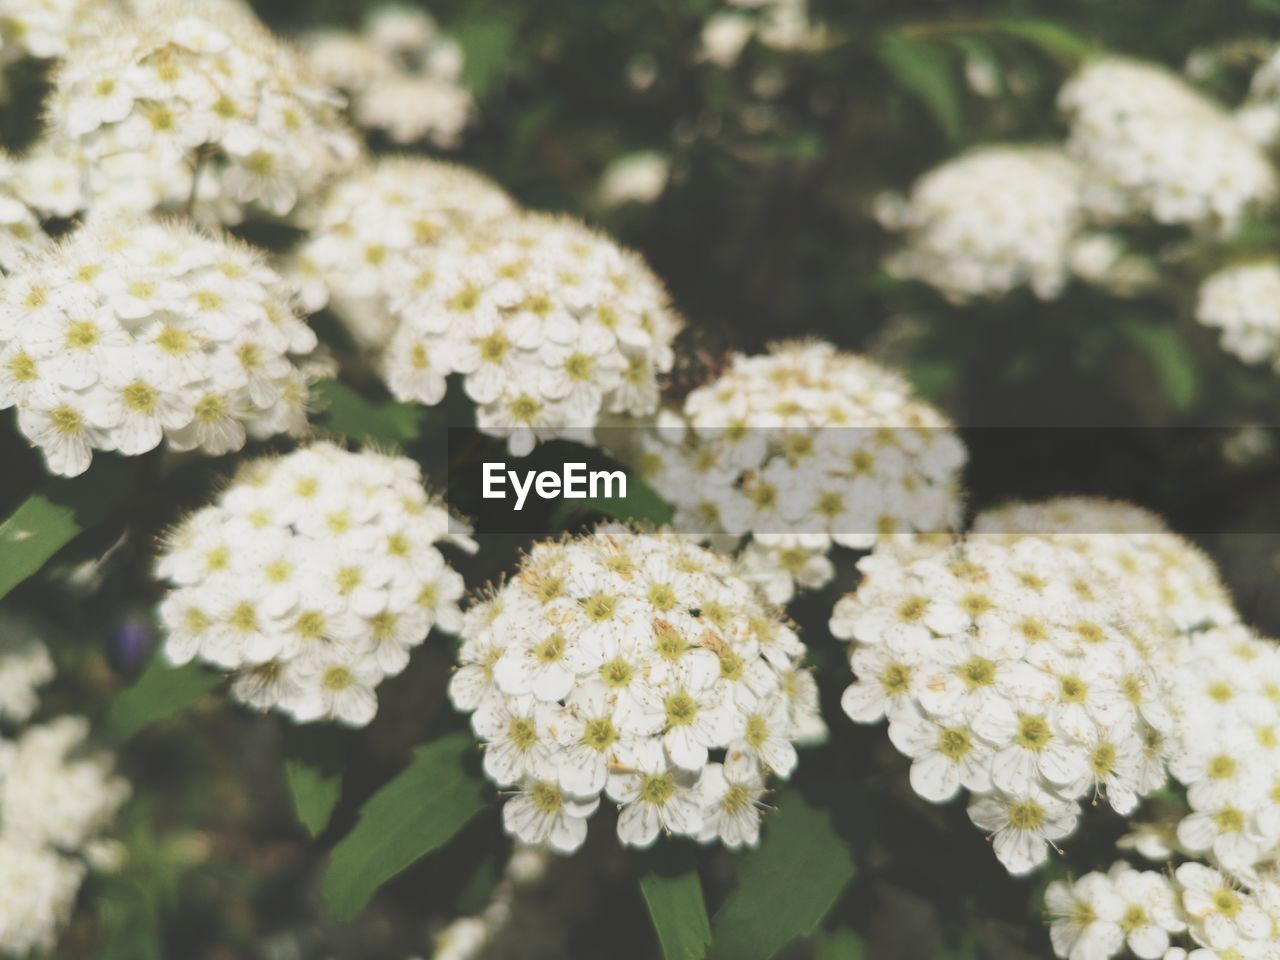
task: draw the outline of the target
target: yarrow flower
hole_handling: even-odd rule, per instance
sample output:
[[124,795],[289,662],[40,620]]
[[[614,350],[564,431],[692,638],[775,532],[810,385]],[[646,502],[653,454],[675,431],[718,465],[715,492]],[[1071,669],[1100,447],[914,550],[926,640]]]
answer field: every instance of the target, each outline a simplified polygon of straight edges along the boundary
[[1204,280],[1200,287],[1195,317],[1201,324],[1221,330],[1221,347],[1247,363],[1280,363],[1280,262],[1272,259],[1226,267],[1214,273]]
[[890,272],[929,283],[954,301],[1005,294],[1026,284],[1043,300],[1060,295],[1070,272],[1071,249],[1084,223],[1080,169],[1057,148],[1024,146],[998,146],[975,150],[949,161],[920,178],[906,201],[886,198],[879,211],[886,226],[904,234],[903,247],[887,261]]
[[352,119],[361,129],[383,131],[393,143],[406,144],[427,140],[437,148],[455,148],[475,109],[471,94],[461,81],[464,59],[460,45],[440,32],[435,22],[425,11],[401,6],[382,6],[373,12],[360,33],[331,29],[316,30],[301,38],[311,69],[325,82],[349,95]]
[[358,143],[339,115],[340,99],[310,79],[304,63],[247,14],[232,7],[174,3],[102,31],[95,41],[73,49],[58,71],[48,113],[61,139],[81,161],[91,182],[96,174],[107,178],[95,193],[118,187],[119,165],[134,164],[143,176],[157,168],[185,168],[189,197],[202,200],[201,186],[207,177],[216,186],[217,210],[209,216],[225,224],[237,223],[251,206],[281,217],[289,213],[300,199],[317,194],[332,177],[346,169],[358,155]]
[[1228,233],[1251,211],[1274,202],[1278,175],[1266,157],[1220,106],[1192,89],[1182,79],[1160,67],[1143,62],[1111,57],[1088,62],[1062,89],[1058,101],[1071,126],[1066,152],[1080,165],[1084,179],[1084,203],[1091,216],[1106,222],[1146,215],[1161,223],[1213,228]]
[[658,376],[673,366],[672,341],[682,325],[661,283],[640,258],[574,220],[524,213],[443,237],[436,244],[414,250],[413,267],[392,288],[391,306],[398,325],[379,361],[391,392],[400,399],[435,405],[443,398],[448,374],[461,373],[466,395],[478,405],[477,422],[483,432],[506,438],[512,454],[525,456],[538,440],[567,435],[588,436],[604,413],[646,417],[658,406]]
[[455,707],[470,714],[472,727],[485,744],[484,770],[497,784],[516,790],[502,812],[506,830],[525,842],[569,853],[581,845],[602,793],[621,807],[616,829],[622,844],[646,848],[665,832],[736,847],[755,845],[767,776],[788,777],[798,761],[793,743],[797,730],[813,724],[817,711],[817,686],[799,664],[806,650],[793,631],[732,568],[732,561],[671,533],[638,534],[612,525],[575,539],[535,544],[514,578],[467,611],[458,668],[448,688]]
[[33,951],[52,952],[59,932],[69,918],[77,894],[90,866],[115,859],[115,851],[101,835],[129,794],[129,784],[112,773],[113,761],[109,755],[86,750],[88,723],[83,718],[67,716],[26,728],[14,740],[0,736],[0,953],[23,956]]
[[221,454],[242,448],[247,434],[257,437],[305,431],[309,367],[302,358],[316,346],[315,334],[292,311],[289,286],[246,245],[177,225],[115,218],[83,227],[68,239],[24,262],[0,293],[0,408],[17,407],[19,429],[42,452],[51,472],[73,477],[88,468],[94,450],[115,450],[128,456],[145,453],[166,440],[171,449]]
[[735,355],[724,374],[688,394],[677,418],[665,420],[651,436],[643,437],[637,458],[643,475],[675,506],[674,528],[704,534],[753,535],[742,556],[742,573],[762,586],[772,602],[785,603],[797,587],[817,588],[829,581],[834,571],[827,554],[833,544],[865,551],[882,536],[913,531],[932,533],[957,528],[960,510],[959,474],[967,455],[949,422],[935,409],[914,397],[906,380],[870,361],[817,341],[776,344],[764,356]]
[[460,629],[463,580],[447,563],[437,545],[447,542],[472,552],[476,544],[467,536],[453,532],[446,507],[423,490],[420,468],[411,460],[367,452],[351,453],[329,443],[317,443],[288,455],[249,462],[214,504],[195,512],[170,535],[155,571],[171,588],[159,611],[167,633],[163,653],[175,665],[198,659],[233,672],[232,696],[251,707],[280,710],[299,722],[334,720],[353,727],[370,723],[377,709],[376,688],[384,678],[400,673],[433,626],[450,633]]
[[309,237],[294,257],[291,271],[300,290],[302,305],[312,313],[326,306],[334,311],[361,345],[374,349],[384,348],[398,324],[390,309],[390,293],[415,275],[414,251],[450,235],[467,233],[471,226],[514,215],[517,205],[498,187],[480,175],[460,167],[423,158],[383,157],[341,178],[306,217],[311,226]]
[[857,723],[888,721],[891,742],[912,759],[910,785],[924,799],[941,804],[967,788],[970,819],[993,835],[995,854],[1012,874],[1026,874],[1045,861],[1049,845],[1074,832],[1080,799],[1102,795],[1121,815],[1133,812],[1140,798],[1166,781],[1161,745],[1174,724],[1147,626],[1132,603],[1082,555],[1051,536],[1012,538],[973,535],[921,556],[889,549],[863,561],[864,577],[856,592],[838,601],[829,626],[835,636],[854,641],[850,658],[856,681],[844,694],[842,708]]

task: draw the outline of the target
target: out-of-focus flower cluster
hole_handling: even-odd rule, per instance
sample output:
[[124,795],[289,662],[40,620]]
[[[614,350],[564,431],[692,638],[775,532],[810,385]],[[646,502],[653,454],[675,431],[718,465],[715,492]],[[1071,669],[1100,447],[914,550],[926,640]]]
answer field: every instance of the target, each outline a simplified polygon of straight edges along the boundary
[[1220,330],[1222,347],[1246,362],[1280,364],[1280,262],[1271,259],[1229,266],[1212,274],[1201,283],[1196,310],[1196,318],[1200,323]]
[[889,719],[889,738],[912,759],[911,782],[916,792],[933,803],[948,800],[964,786],[970,793],[969,816],[993,834],[995,853],[1012,874],[1028,873],[1046,859],[1049,845],[1075,831],[1081,799],[1102,794],[1121,815],[1133,814],[1140,799],[1166,783],[1166,765],[1176,773],[1182,717],[1198,716],[1177,693],[1178,675],[1170,660],[1193,631],[1230,628],[1237,616],[1209,561],[1150,514],[1132,506],[1078,497],[1040,504],[1021,504],[978,516],[972,533],[948,545],[891,542],[859,563],[865,577],[856,592],[838,602],[830,624],[833,634],[854,641],[851,658],[856,680],[843,697],[844,710],[858,723]]
[[231,3],[202,4],[162,4],[136,17],[123,17],[68,52],[58,69],[47,113],[52,126],[47,147],[78,169],[89,190],[81,202],[94,209],[125,207],[135,211],[190,207],[201,218],[223,224],[237,224],[250,208],[278,216],[289,215],[299,200],[316,194],[359,156],[359,143],[340,116],[340,98],[312,79],[304,62],[260,25],[248,10]]
[[514,934],[527,950],[530,936],[536,938],[538,930],[526,928],[534,925],[525,924],[516,929],[511,927],[517,897],[521,889],[537,884],[545,875],[551,858],[545,848],[532,847],[517,843],[498,883],[483,912],[479,915],[462,917],[452,922],[436,935],[431,960],[475,960],[485,954],[490,945],[500,934],[509,941]]
[[702,57],[722,68],[730,68],[736,63],[747,44],[754,38],[766,46],[779,50],[819,50],[828,38],[823,25],[811,16],[808,0],[730,0],[730,9],[715,13],[706,21],[701,35]]
[[636,534],[622,527],[605,527],[576,539],[535,544],[512,579],[467,611],[457,671],[448,690],[457,709],[470,713],[473,730],[485,743],[484,770],[493,781],[517,792],[504,806],[505,829],[523,841],[567,853],[581,846],[602,792],[620,806],[616,833],[623,844],[647,848],[663,831],[738,848],[756,843],[767,777],[789,777],[797,761],[793,740],[822,731],[815,682],[800,666],[805,646],[750,584],[734,573],[732,561],[671,533]]
[[[102,835],[130,793],[128,783],[113,774],[114,759],[87,746],[88,722],[81,717],[65,716],[21,729],[11,736],[0,733],[0,954],[20,957],[53,950],[59,931],[69,919],[78,891],[90,868],[111,869],[120,859],[120,847]],[[0,732],[6,722],[24,723],[38,706],[35,689],[53,677],[52,661],[41,643],[29,635],[25,625],[5,619],[6,638],[0,639]]]
[[322,442],[277,459],[260,459],[247,464],[217,502],[194,513],[169,536],[156,573],[172,586],[159,611],[167,632],[163,653],[176,665],[196,658],[233,672],[232,695],[261,710],[278,709],[299,722],[334,720],[354,727],[368,724],[377,710],[376,688],[383,679],[401,672],[433,626],[452,633],[460,629],[462,578],[447,564],[437,545],[448,541],[468,551],[476,549],[471,538],[450,532],[451,519],[442,502],[426,495],[419,466],[411,460],[368,452],[352,453]]
[[183,225],[113,218],[81,227],[70,238],[25,260],[0,291],[0,408],[17,407],[19,429],[43,452],[50,471],[73,477],[88,468],[94,448],[138,456],[166,440],[170,448],[218,454],[240,449],[248,435],[299,434],[307,428],[308,374],[317,369],[302,358],[317,345],[313,331],[294,315],[288,286],[253,250],[237,241],[206,235]]
[[819,588],[834,575],[828,553],[833,544],[859,550],[869,549],[880,536],[912,532],[936,533],[958,528],[961,506],[959,477],[967,455],[951,424],[940,412],[914,397],[905,379],[873,362],[817,341],[780,344],[760,356],[735,355],[724,374],[687,395],[678,416],[663,419],[656,431],[642,439],[638,458],[642,474],[675,508],[673,528],[685,532],[752,537],[741,557],[741,574],[761,585],[772,602],[788,602],[796,587]]
[[394,144],[409,144],[426,140],[439,148],[455,148],[475,109],[470,93],[460,82],[464,63],[461,47],[451,38],[441,33],[432,17],[424,11],[410,7],[386,6],[373,10],[360,33],[335,29],[317,30],[303,36],[302,45],[311,68],[322,81],[348,95],[352,120],[365,130],[383,131]]
[[[0,0],[0,70],[25,59],[49,60],[61,57],[102,29],[118,10],[112,0]],[[5,87],[0,78],[0,91]]]
[[[1146,222],[1184,226],[1203,234],[1225,235],[1234,231],[1249,214],[1275,203],[1278,174],[1265,153],[1228,111],[1161,66],[1108,56],[1087,63],[1061,89],[1058,103],[1071,129],[1063,148],[1003,146],[983,148],[948,162],[921,177],[907,200],[885,198],[880,213],[887,226],[904,231],[903,247],[887,261],[891,272],[927,282],[955,301],[1001,296],[1025,284],[1044,300],[1058,296],[1071,275],[1119,293],[1155,280],[1141,265],[1123,257],[1118,240],[1091,231]],[[1255,82],[1255,97],[1262,98],[1268,88],[1265,67]]]

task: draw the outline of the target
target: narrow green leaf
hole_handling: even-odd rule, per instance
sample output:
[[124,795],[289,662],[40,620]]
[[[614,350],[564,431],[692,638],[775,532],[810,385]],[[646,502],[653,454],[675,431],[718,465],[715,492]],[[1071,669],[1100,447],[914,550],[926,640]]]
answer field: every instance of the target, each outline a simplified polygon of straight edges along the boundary
[[641,878],[639,884],[657,934],[665,960],[703,960],[711,940],[711,930],[705,907],[700,880],[695,869],[675,875],[648,874]]
[[815,936],[814,943],[815,947],[814,960],[865,960],[865,944],[862,938],[855,932],[846,928],[842,928],[831,931],[821,931]]
[[464,767],[464,757],[475,749],[473,737],[463,732],[445,736],[420,749],[408,767],[374,794],[364,805],[355,828],[334,847],[323,885],[324,895],[334,916],[344,923],[356,918],[381,885],[425,855],[443,845],[488,803],[490,792],[484,781]]
[[151,724],[174,715],[189,707],[222,683],[222,677],[199,667],[193,663],[178,667],[171,666],[161,654],[157,653],[134,685],[116,695],[110,707],[106,724],[107,731],[118,740],[127,740]]
[[847,845],[831,826],[829,815],[810,806],[799,793],[788,789],[779,795],[776,812],[767,819],[760,847],[742,859],[738,883],[714,918],[711,960],[768,960],[795,938],[812,933],[856,871]]
[[299,820],[312,837],[318,836],[327,826],[338,801],[341,789],[341,775],[327,773],[319,766],[298,758],[288,758],[285,764],[285,775]]
[[71,479],[53,478],[43,488],[26,499],[0,526],[0,598],[38,571],[60,549],[84,530],[103,521],[126,496],[138,471],[137,461],[123,461],[103,457],[83,476]]
[[1067,67],[1073,67],[1097,51],[1093,42],[1059,23],[1041,19],[1015,17],[998,19],[996,23],[999,31],[1027,42],[1037,47]]
[[405,445],[416,439],[426,416],[426,409],[418,405],[389,400],[379,403],[369,401],[338,380],[321,380],[313,386],[313,393],[323,410],[318,422],[325,429],[362,442],[386,445]]
[[907,36],[899,32],[891,32],[881,37],[877,46],[877,56],[901,86],[921,102],[950,139],[957,140],[961,137],[963,119],[959,78],[946,48],[936,42]]
[[462,77],[463,82],[477,100],[483,99],[496,85],[510,65],[516,34],[516,25],[509,16],[481,15],[466,19],[454,25],[451,32],[463,50],[464,62]]
[[1120,331],[1144,353],[1153,368],[1162,390],[1171,405],[1177,410],[1186,410],[1194,404],[1199,395],[1200,381],[1194,358],[1177,328],[1166,323],[1132,319],[1121,323]]

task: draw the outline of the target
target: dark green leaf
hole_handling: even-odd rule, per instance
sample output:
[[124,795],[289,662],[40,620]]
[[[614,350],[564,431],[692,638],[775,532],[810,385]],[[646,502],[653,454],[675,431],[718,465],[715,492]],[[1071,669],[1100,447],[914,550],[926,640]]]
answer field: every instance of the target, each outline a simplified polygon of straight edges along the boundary
[[101,960],[165,960],[160,934],[160,919],[158,905],[152,891],[141,880],[128,876],[106,876],[100,880],[96,896],[100,944],[96,954]]
[[761,846],[742,860],[738,883],[714,918],[711,960],[768,960],[795,938],[812,933],[855,873],[851,854],[844,840],[833,830],[828,814],[811,807],[799,793],[789,789],[779,795],[776,811],[765,822]]
[[960,139],[963,123],[963,116],[959,90],[960,80],[951,58],[944,47],[933,41],[911,37],[895,31],[882,36],[877,46],[878,57],[900,85],[926,107],[949,138],[955,140]]
[[43,489],[27,498],[0,526],[0,598],[38,571],[62,547],[84,530],[103,521],[124,498],[132,486],[138,470],[137,462],[100,458],[86,475],[73,479],[55,478],[47,482]]
[[174,715],[194,704],[223,682],[221,676],[206,670],[193,663],[178,667],[171,666],[160,653],[156,653],[135,684],[118,694],[112,702],[107,719],[107,731],[118,740],[127,740],[149,725]]
[[426,409],[418,405],[389,400],[379,403],[371,402],[337,380],[322,380],[314,385],[313,392],[323,411],[319,419],[320,426],[330,431],[366,443],[385,445],[405,445],[416,439],[426,416]]
[[328,773],[319,766],[298,758],[288,758],[285,764],[286,778],[298,818],[312,837],[318,836],[326,827],[339,798],[341,789],[341,775],[336,773]]
[[464,62],[462,80],[477,100],[482,100],[496,85],[510,65],[516,33],[516,26],[509,16],[481,15],[460,21],[453,28],[453,35],[463,50]]
[[1073,67],[1098,50],[1091,41],[1059,23],[1040,19],[1018,18],[1001,18],[996,21],[1001,32],[1032,44],[1066,66]]
[[1120,331],[1143,352],[1151,364],[1165,396],[1176,410],[1186,410],[1193,405],[1199,394],[1199,377],[1193,356],[1177,328],[1166,323],[1131,319],[1121,324]]
[[324,895],[334,916],[344,922],[355,919],[381,885],[411,865],[416,860],[446,843],[457,831],[486,806],[491,792],[483,780],[465,767],[463,758],[476,747],[470,734],[458,732],[444,737],[420,749],[409,766],[372,796],[362,808],[355,828],[335,846],[323,884]]
[[822,931],[815,938],[814,960],[863,960],[865,953],[865,945],[863,939],[852,930],[842,928],[831,931]]
[[711,933],[700,882],[696,869],[674,875],[650,873],[641,878],[639,884],[660,942],[665,960],[702,960],[711,941]]

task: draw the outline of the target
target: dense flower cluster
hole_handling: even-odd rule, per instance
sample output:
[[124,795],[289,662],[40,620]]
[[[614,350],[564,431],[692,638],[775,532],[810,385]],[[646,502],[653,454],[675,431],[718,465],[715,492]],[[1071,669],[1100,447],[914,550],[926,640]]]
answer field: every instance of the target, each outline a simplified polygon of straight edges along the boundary
[[472,727],[485,744],[484,770],[497,784],[517,790],[504,807],[505,829],[523,841],[568,853],[581,845],[602,792],[621,806],[616,833],[623,844],[646,848],[664,831],[736,848],[756,843],[767,776],[788,777],[798,761],[793,743],[798,730],[819,723],[816,684],[799,665],[806,649],[793,631],[732,568],[732,561],[673,534],[635,534],[621,527],[605,527],[578,539],[535,544],[514,578],[467,612],[458,669],[448,688],[455,707],[471,714]]
[[516,205],[502,190],[482,176],[460,167],[423,158],[389,157],[374,161],[338,181],[308,218],[313,221],[309,237],[294,259],[293,270],[304,307],[313,312],[327,305],[337,314],[361,345],[374,349],[385,347],[396,327],[389,300],[390,292],[415,275],[414,252],[447,236],[467,233],[472,226],[515,215]]
[[1160,223],[1215,227],[1230,231],[1250,211],[1275,199],[1278,176],[1266,157],[1221,107],[1192,89],[1181,79],[1156,65],[1116,58],[1104,58],[1090,62],[1063,87],[1058,102],[1072,124],[1066,150],[1080,164],[1084,179],[1084,202],[1092,215],[1105,221],[1148,215]]
[[891,742],[912,759],[910,785],[923,798],[940,804],[967,788],[971,820],[993,834],[995,854],[1012,874],[1028,873],[1046,859],[1049,844],[1074,832],[1081,799],[1102,794],[1121,815],[1133,812],[1140,797],[1166,782],[1161,746],[1174,723],[1145,622],[1085,556],[1049,536],[1014,538],[970,536],[915,560],[890,550],[862,562],[865,576],[857,591],[837,603],[830,625],[833,635],[854,641],[851,658],[856,681],[843,696],[844,711],[858,723],[875,723],[887,717]]
[[485,432],[506,438],[514,455],[526,455],[539,439],[568,435],[587,437],[604,412],[644,417],[658,407],[658,375],[673,365],[672,342],[683,323],[670,305],[665,289],[641,258],[574,220],[537,214],[523,214],[441,237],[437,243],[414,251],[414,267],[392,289],[392,310],[399,323],[380,359],[386,383],[397,398],[433,405],[443,398],[448,374],[462,374],[466,395],[478,405],[477,424]]
[[127,19],[70,52],[58,71],[48,112],[64,150],[84,165],[85,175],[108,204],[123,203],[125,194],[174,201],[167,186],[177,169],[185,179],[185,199],[199,201],[195,211],[223,223],[237,223],[251,206],[278,216],[288,215],[299,199],[314,195],[336,174],[348,167],[358,154],[358,142],[340,118],[336,96],[311,81],[303,63],[246,12],[230,4],[195,5],[173,4]]
[[887,227],[905,232],[904,247],[888,260],[888,268],[897,275],[923,280],[956,300],[1001,295],[1026,284],[1041,298],[1051,298],[1059,294],[1068,278],[1071,247],[1083,223],[1080,170],[1060,150],[1046,147],[997,146],[974,150],[927,173],[914,186],[908,201],[882,205],[881,215]]
[[106,754],[86,752],[87,721],[68,716],[28,728],[13,740],[0,736],[0,952],[22,957],[34,951],[52,951],[59,929],[66,923],[89,864],[113,859],[112,847],[100,836],[130,792],[126,782],[112,774],[113,760]]
[[1234,114],[1234,119],[1250,138],[1265,148],[1274,149],[1280,142],[1280,47],[1276,47],[1252,77],[1248,98]]
[[51,471],[73,477],[88,468],[94,448],[133,456],[155,448],[164,438],[171,449],[221,454],[241,448],[247,435],[298,434],[306,429],[307,369],[296,362],[317,344],[312,330],[292,313],[289,286],[247,246],[181,226],[113,218],[81,228],[71,238],[26,261],[0,292],[0,408],[17,407],[19,429],[41,450]]
[[475,108],[470,93],[460,81],[464,63],[461,47],[452,39],[440,33],[434,20],[424,11],[408,7],[388,6],[375,10],[360,33],[331,29],[315,31],[302,39],[309,65],[321,80],[349,95],[352,120],[363,129],[384,131],[391,141],[402,145],[428,140],[437,148],[455,147]]
[[860,550],[870,548],[880,536],[911,531],[936,532],[957,528],[960,511],[959,475],[967,454],[950,424],[937,410],[914,398],[906,380],[870,361],[817,341],[776,344],[766,355],[736,355],[723,375],[686,396],[678,421],[642,439],[641,472],[675,508],[673,524],[677,530],[702,534],[753,535],[742,556],[742,573],[760,584],[773,602],[789,601],[796,586],[815,588],[827,583],[834,569],[826,556],[833,544]]
[[1280,363],[1280,261],[1266,260],[1226,267],[1214,273],[1204,280],[1200,288],[1195,318],[1202,324],[1220,329],[1223,348],[1248,363]]
[[55,674],[54,664],[45,645],[6,618],[0,621],[0,723],[7,721],[21,723],[29,719],[38,706],[37,689],[52,680]]
[[15,62],[29,58],[47,60],[65,56],[72,47],[90,37],[96,30],[100,30],[115,11],[114,4],[106,0],[0,0],[0,70]]
[[1133,504],[1093,497],[1067,497],[1032,503],[1017,502],[981,513],[974,519],[973,532],[990,538],[1010,540],[1035,535],[1076,553],[1088,561],[1097,576],[1113,585],[1144,621],[1167,639],[1197,630],[1234,624],[1239,617],[1212,561],[1201,550],[1170,530],[1159,516]]
[[1092,872],[1072,882],[1056,881],[1046,889],[1046,903],[1051,919],[1050,935],[1056,955],[1067,960],[1104,960],[1121,954],[1149,960],[1273,960],[1280,955],[1280,887],[1273,879],[1254,889],[1241,888],[1215,869],[1199,863],[1184,863],[1170,874],[1138,870],[1123,862],[1116,862],[1107,873]]
[[18,181],[19,165],[0,150],[0,270],[11,272],[25,255],[47,244],[49,239],[42,229],[38,218],[29,200],[27,192]]
[[159,609],[167,632],[164,653],[176,665],[198,658],[235,673],[231,694],[251,707],[280,710],[300,722],[335,720],[354,727],[368,724],[377,710],[375,688],[386,677],[400,673],[433,626],[455,633],[462,622],[457,602],[463,591],[462,579],[446,562],[437,545],[445,540],[470,551],[476,547],[469,537],[450,533],[450,517],[442,502],[426,495],[419,468],[413,461],[369,452],[352,453],[321,442],[281,458],[251,461],[215,503],[196,512],[172,533],[157,564],[157,574],[173,587]]

